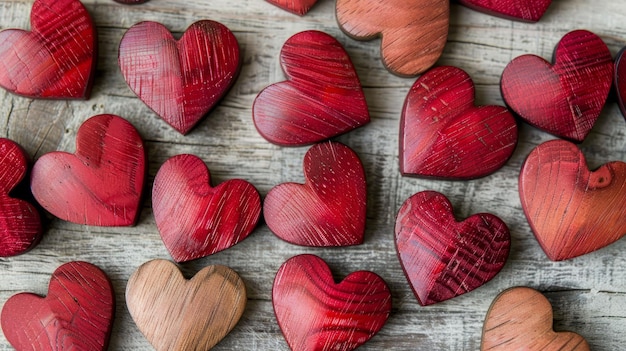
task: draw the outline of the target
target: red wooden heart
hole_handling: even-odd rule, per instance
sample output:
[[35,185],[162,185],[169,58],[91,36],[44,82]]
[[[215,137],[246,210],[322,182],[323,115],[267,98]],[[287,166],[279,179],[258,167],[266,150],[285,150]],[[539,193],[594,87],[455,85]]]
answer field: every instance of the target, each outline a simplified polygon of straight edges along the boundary
[[442,53],[447,40],[449,24],[450,0],[420,0],[416,1],[396,0],[336,0],[336,15],[339,26],[347,35],[360,40],[369,40],[381,35],[381,54],[383,63],[392,73],[403,76],[414,76],[427,70],[438,60]]
[[517,140],[517,127],[515,119],[506,108],[499,106],[474,106],[474,85],[470,77],[461,69],[447,66],[431,69],[419,78],[408,93],[403,109],[400,134],[400,170],[403,175],[413,175],[429,177],[459,179],[470,179],[485,176],[501,168],[514,151]]
[[12,296],[4,305],[0,319],[3,332],[10,344],[18,350],[49,351],[74,350],[107,350],[115,309],[115,299],[112,285],[104,272],[90,263],[76,261],[67,263],[56,269],[51,278],[47,297],[43,297],[30,293],[22,293]]
[[597,250],[614,242],[626,235],[626,217],[623,212],[626,207],[626,163],[618,161],[607,163],[592,173],[588,170],[584,156],[574,144],[559,139],[542,143],[531,152],[522,167],[519,180],[519,190],[522,207],[532,229],[543,250],[551,260],[558,261],[576,257]]
[[138,216],[145,175],[146,160],[143,142],[136,129],[127,121],[115,115],[97,115],[84,122],[78,131],[76,141],[76,153],[54,152],[43,155],[34,165],[31,177],[31,189],[36,199],[47,211],[64,220],[81,224],[105,226],[128,226],[134,224]]
[[433,304],[452,298],[476,289],[492,279],[502,268],[506,262],[510,247],[510,235],[506,224],[496,216],[486,213],[475,214],[460,222],[455,221],[450,201],[442,194],[432,191],[423,191],[412,196],[403,204],[398,213],[395,228],[395,241],[398,254],[402,267],[421,306]]
[[6,257],[21,254],[31,249],[40,241],[42,234],[42,226],[38,211],[28,202],[14,198],[8,194],[26,177],[28,169],[28,157],[19,145],[8,139],[0,138],[0,257]]
[[236,80],[240,65],[240,54],[237,40],[231,31],[220,23],[208,20],[203,20],[192,24],[177,42],[172,35],[161,23],[147,21],[136,24],[127,31],[120,42],[118,61],[125,80],[131,89],[149,107],[175,129],[183,134],[187,134],[223,97]]
[[602,39],[589,31],[579,30],[566,34],[559,43],[554,53],[555,61],[554,66],[536,55],[523,55],[512,60],[505,68],[501,80],[501,88],[503,97],[507,105],[525,121],[552,134],[578,142],[582,141],[593,127],[606,101],[612,84],[614,67],[611,53]]
[[214,188],[210,186],[210,174],[202,159],[192,155],[177,155],[167,160],[160,168],[155,178],[152,195],[152,205],[156,223],[166,247],[175,261],[182,262],[207,256],[231,247],[247,237],[254,229],[258,222],[261,210],[260,196],[254,186],[244,180],[236,179],[227,181]]
[[366,181],[363,167],[359,158],[349,147],[337,142],[327,142],[312,146],[305,155],[303,164],[305,184],[285,183],[278,185],[271,189],[265,198],[263,207],[264,219],[270,230],[282,239],[293,244],[307,246],[345,246],[361,244],[363,240],[366,216]]
[[280,268],[273,283],[272,300],[277,321],[287,342],[292,350],[305,351],[325,350],[346,351],[353,350],[368,341],[382,328],[389,316],[391,308],[391,296],[390,291],[383,279],[374,273],[367,271],[353,272],[337,285],[328,266],[321,258],[308,254],[291,257]]
[[265,0],[270,3],[294,14],[301,16],[305,15],[313,6],[318,0]]
[[266,87],[256,98],[253,107],[253,117],[256,128],[263,137],[272,143],[289,146],[304,145],[321,141],[345,133],[368,123],[370,119],[364,95],[356,72],[348,55],[340,43],[330,35],[317,31],[306,31],[294,35],[285,42],[280,55],[281,65],[289,80]]
[[625,56],[626,48],[623,48],[617,55],[615,62],[614,82],[613,83],[615,87],[617,98],[618,104],[623,116],[626,118],[626,60]]
[[36,0],[33,4],[31,15],[31,32],[15,29],[10,29],[0,32],[0,86],[13,93],[34,98],[88,98],[95,69],[97,54],[97,38],[94,25],[87,11],[79,0]]
[[478,11],[486,13],[490,15],[501,17],[514,20],[518,20],[526,22],[538,22],[550,5],[552,0],[457,0],[463,5]]

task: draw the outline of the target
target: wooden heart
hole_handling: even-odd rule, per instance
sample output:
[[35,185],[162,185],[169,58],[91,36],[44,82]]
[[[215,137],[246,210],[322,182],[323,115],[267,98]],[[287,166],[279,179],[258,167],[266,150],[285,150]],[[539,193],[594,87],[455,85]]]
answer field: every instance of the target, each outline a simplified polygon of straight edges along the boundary
[[301,16],[305,15],[313,6],[318,0],[265,0],[268,2],[285,10],[295,14]]
[[139,4],[147,2],[149,0],[113,0],[119,3],[128,4],[130,5],[135,4]]
[[496,297],[492,303],[486,316],[482,334],[481,351],[501,351],[518,350],[541,351],[590,351],[589,346],[583,337],[571,332],[554,332],[553,327],[553,315],[551,303],[539,292],[533,289],[524,287],[516,287],[504,291]]
[[554,55],[554,66],[536,55],[523,55],[512,60],[504,69],[501,80],[501,87],[503,98],[508,106],[525,121],[552,134],[580,143],[591,130],[605,103],[612,85],[614,68],[611,54],[605,43],[596,35],[583,29],[567,33],[559,42]]
[[19,145],[8,139],[0,138],[0,258],[22,254],[33,248],[40,240],[42,236],[42,226],[40,217],[36,208],[26,201],[15,198],[9,195],[16,186],[22,182],[28,171],[28,157]]
[[175,261],[182,262],[204,257],[231,247],[247,237],[257,225],[261,210],[261,200],[258,191],[248,182],[238,179],[229,180],[214,188],[210,186],[210,173],[202,160],[194,155],[185,154],[172,157],[161,166],[155,178],[152,195],[152,205],[156,224],[166,247]]
[[353,272],[337,285],[328,266],[321,258],[308,254],[292,257],[281,266],[274,281],[272,293],[272,300],[277,321],[288,344],[292,350],[306,351],[325,350],[347,351],[355,349],[369,340],[382,328],[389,316],[391,309],[391,293],[384,280],[374,273],[367,271]]
[[626,118],[626,58],[625,56],[626,48],[623,48],[617,55],[615,62],[614,82],[613,83],[615,87],[618,105],[623,116]]
[[530,153],[521,169],[519,181],[519,191],[523,210],[536,237],[543,250],[551,260],[558,261],[576,257],[602,248],[618,240],[626,234],[626,217],[623,210],[626,206],[626,163],[618,161],[605,164],[593,172],[589,171],[583,154],[574,144],[560,140],[552,140],[539,145]]
[[306,152],[303,163],[305,184],[285,183],[278,185],[271,189],[265,198],[263,207],[264,219],[270,230],[280,238],[292,244],[307,246],[345,246],[361,244],[363,240],[366,216],[366,185],[364,169],[357,154],[345,145],[335,142],[327,142],[315,145]]
[[256,98],[253,107],[253,118],[256,128],[263,137],[272,143],[289,146],[305,145],[321,141],[347,132],[366,124],[370,121],[368,109],[359,79],[348,55],[341,44],[330,35],[317,31],[306,31],[297,34],[288,39],[283,46],[280,55],[281,65],[288,79],[265,88]]
[[496,216],[486,213],[475,214],[460,222],[456,221],[452,211],[452,205],[444,195],[433,191],[423,191],[412,196],[403,204],[398,213],[395,228],[395,242],[401,265],[419,303],[423,306],[447,300],[478,288],[493,278],[504,266],[508,257],[510,246],[510,235],[506,224]]
[[460,4],[481,12],[491,15],[514,20],[518,20],[526,22],[535,22],[539,21],[546,11],[553,0],[470,0],[458,0]]
[[106,274],[97,267],[87,262],[74,261],[65,264],[56,269],[51,278],[47,297],[43,297],[30,293],[22,293],[12,296],[4,305],[0,319],[4,334],[10,344],[18,350],[58,351],[67,350],[107,350],[115,309],[115,298],[112,286]]
[[422,0],[416,1],[394,0],[381,1],[377,0],[336,0],[336,15],[339,26],[348,35],[359,40],[370,40],[378,36],[382,37],[381,46],[381,55],[383,63],[392,73],[402,76],[414,76],[427,70],[438,60],[442,53],[447,40],[450,9],[449,0]]
[[142,139],[135,128],[123,118],[109,114],[94,116],[83,123],[77,133],[75,154],[63,152],[53,152],[43,155],[34,165],[31,177],[31,188],[34,196],[41,206],[58,218],[80,224],[104,226],[128,226],[134,224],[138,216],[146,169],[146,157]]
[[187,134],[224,96],[234,83],[239,72],[240,56],[237,39],[229,29],[220,23],[208,20],[194,22],[177,41],[167,29],[159,23],[147,21],[136,24],[125,33],[120,43],[118,62],[125,80],[133,92],[152,110],[181,134]]
[[97,38],[94,25],[86,9],[79,0],[35,0],[31,12],[31,32],[15,29],[10,29],[0,32],[0,86],[13,93],[34,98],[76,98],[87,99],[90,93],[97,55]]
[[216,265],[205,267],[190,280],[185,279],[175,264],[165,260],[152,260],[140,266],[130,277],[126,291],[126,301],[130,314],[140,330],[157,351],[186,350],[209,350],[226,336],[235,326],[243,313],[246,302],[246,290],[243,282],[236,272],[225,266]]
[[406,97],[402,114],[400,137],[400,170],[403,175],[456,179],[470,179],[485,176],[494,172],[505,164],[515,149],[518,135],[516,121],[506,108],[499,106],[474,106],[474,85],[469,75],[459,68],[443,66],[429,70],[416,81]]

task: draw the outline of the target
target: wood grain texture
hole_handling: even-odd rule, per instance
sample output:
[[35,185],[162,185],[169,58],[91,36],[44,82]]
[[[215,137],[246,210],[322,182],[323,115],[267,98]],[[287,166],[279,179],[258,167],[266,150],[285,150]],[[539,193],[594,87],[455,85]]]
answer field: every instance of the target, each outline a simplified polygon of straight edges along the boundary
[[553,0],[458,0],[461,4],[478,11],[484,12],[491,15],[516,20],[532,22],[537,22],[545,13],[552,1]]
[[318,0],[265,0],[270,3],[275,5],[285,10],[301,16],[305,15],[313,6]]

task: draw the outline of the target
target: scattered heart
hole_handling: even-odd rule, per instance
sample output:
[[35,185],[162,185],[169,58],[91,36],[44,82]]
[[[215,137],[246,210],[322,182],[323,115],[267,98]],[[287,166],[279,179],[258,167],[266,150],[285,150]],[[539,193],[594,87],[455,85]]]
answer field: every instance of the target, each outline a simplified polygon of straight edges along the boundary
[[535,22],[539,21],[546,11],[551,3],[552,0],[474,0],[458,0],[460,4],[478,11],[486,13],[490,15],[501,17],[514,20],[518,20],[526,22]]
[[318,0],[265,0],[270,3],[294,14],[301,16],[305,15],[315,4]]
[[626,58],[625,56],[626,48],[623,48],[617,55],[615,61],[614,84],[616,92],[618,104],[622,114],[626,119]]

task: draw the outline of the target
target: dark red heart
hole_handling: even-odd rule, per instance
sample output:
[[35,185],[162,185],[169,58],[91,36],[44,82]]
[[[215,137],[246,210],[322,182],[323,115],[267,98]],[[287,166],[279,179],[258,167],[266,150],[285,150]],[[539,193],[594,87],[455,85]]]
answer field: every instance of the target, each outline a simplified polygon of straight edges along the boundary
[[336,142],[326,142],[312,146],[305,155],[303,164],[305,184],[285,183],[276,186],[270,190],[264,201],[263,211],[265,221],[272,232],[282,239],[293,244],[307,246],[345,246],[361,244],[363,240],[366,216],[366,183],[364,170],[358,155],[347,146]]
[[281,50],[280,58],[282,67],[288,79],[287,81],[276,83],[266,88],[256,97],[253,107],[253,117],[256,128],[263,137],[272,143],[289,146],[312,144],[342,134],[369,123],[370,119],[364,95],[356,72],[348,55],[340,43],[328,34],[317,31],[306,31],[297,34],[288,39]]
[[210,174],[202,159],[188,154],[171,157],[161,166],[155,178],[152,196],[152,204],[155,220],[163,241],[174,260],[178,262],[186,261],[207,256],[231,247],[247,237],[257,225],[261,210],[260,196],[254,186],[243,180],[237,179],[229,180],[213,188],[210,184]]
[[514,20],[518,20],[528,22],[535,22],[539,21],[546,11],[553,0],[469,0],[457,0],[463,5],[478,11],[486,13],[490,15],[501,17]]
[[105,226],[128,226],[134,224],[138,216],[146,169],[146,160],[143,142],[136,129],[127,121],[115,115],[97,115],[84,122],[78,131],[76,139],[76,153],[54,152],[43,155],[34,165],[31,177],[31,189],[36,199],[47,211],[64,220],[81,224]]
[[65,350],[107,350],[115,309],[115,299],[112,286],[106,274],[97,267],[86,262],[75,261],[60,266],[52,275],[49,286],[48,295],[44,298],[31,293],[22,293],[12,296],[4,305],[0,319],[3,332],[10,344],[18,350],[60,351]]
[[395,228],[395,241],[398,254],[404,272],[420,305],[424,306],[447,300],[476,289],[492,279],[503,267],[508,257],[510,246],[510,235],[506,224],[496,216],[486,213],[475,214],[460,222],[456,221],[452,211],[452,205],[444,195],[433,191],[423,191],[412,196],[403,204],[398,213]]
[[519,180],[519,190],[522,207],[532,229],[543,250],[551,260],[558,261],[576,257],[602,248],[618,240],[626,234],[626,163],[619,161],[609,162],[591,173],[587,167],[584,156],[574,144],[559,139],[542,143],[531,152],[522,167]]
[[88,98],[95,69],[97,54],[97,38],[94,25],[87,11],[79,0],[36,0],[33,4],[31,15],[31,32],[15,29],[0,31],[0,86],[15,94],[37,98]]
[[307,254],[293,257],[284,263],[278,271],[273,285],[272,300],[277,321],[287,342],[292,350],[306,351],[327,350],[349,351],[355,349],[366,342],[382,328],[389,316],[391,308],[391,293],[384,280],[374,273],[367,271],[353,272],[337,285],[329,268],[322,259],[313,255]]
[[516,58],[509,63],[504,70],[501,81],[502,95],[507,105],[525,121],[552,134],[580,143],[591,130],[605,103],[612,85],[614,67],[611,54],[605,43],[596,35],[583,29],[567,33],[559,43],[554,53],[555,61],[554,66],[536,55],[524,55]]
[[499,106],[474,106],[474,85],[469,75],[459,68],[444,66],[431,69],[417,80],[407,95],[403,109],[400,134],[400,169],[402,174],[429,177],[457,179],[470,179],[485,176],[502,167],[514,151],[517,141],[517,127],[515,119],[506,108]]
[[305,15],[313,6],[318,0],[265,0],[270,3],[294,14],[301,16]]
[[626,61],[625,56],[626,48],[623,48],[617,55],[615,62],[614,82],[614,86],[615,86],[618,104],[623,116],[626,118]]
[[131,90],[158,115],[180,133],[187,134],[224,96],[236,80],[240,65],[240,54],[237,40],[231,31],[220,23],[208,20],[203,20],[192,24],[177,42],[172,35],[161,23],[147,21],[136,24],[127,31],[120,42],[118,61],[124,77]]
[[26,177],[28,169],[28,157],[19,145],[8,139],[0,138],[0,257],[6,257],[21,254],[31,249],[40,241],[42,234],[42,225],[38,211],[28,202],[14,198],[8,194]]

